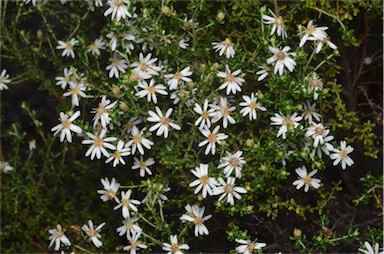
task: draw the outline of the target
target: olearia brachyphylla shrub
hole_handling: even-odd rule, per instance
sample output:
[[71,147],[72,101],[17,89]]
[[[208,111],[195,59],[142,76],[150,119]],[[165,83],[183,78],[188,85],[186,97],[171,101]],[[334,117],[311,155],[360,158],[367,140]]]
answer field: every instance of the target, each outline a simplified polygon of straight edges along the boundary
[[[24,69],[36,64],[35,79],[55,99],[56,107],[46,109],[58,116],[58,121],[44,128],[28,105],[22,105],[38,131],[47,147],[42,158],[65,170],[67,164],[85,171],[76,176],[76,170],[71,175],[73,182],[85,177],[86,186],[77,185],[77,196],[67,197],[77,200],[76,205],[49,219],[44,227],[48,250],[65,253],[118,252],[140,253],[161,252],[171,253],[198,252],[200,244],[209,241],[216,247],[225,242],[223,251],[234,253],[301,251],[331,251],[336,246],[348,243],[344,250],[366,253],[382,253],[381,236],[374,227],[364,228],[365,233],[352,224],[343,231],[337,232],[337,222],[329,219],[335,211],[333,205],[342,189],[342,180],[329,177],[330,172],[359,170],[355,143],[361,138],[374,139],[371,123],[365,124],[366,131],[352,133],[352,127],[335,125],[335,109],[345,106],[340,96],[341,88],[337,83],[339,48],[356,42],[341,18],[328,12],[333,6],[308,2],[279,3],[275,2],[138,1],[124,0],[52,1],[27,0],[18,2],[5,2],[5,7],[10,8],[16,21],[33,14],[42,27],[34,36],[20,32],[20,38],[27,40],[32,51],[23,64]],[[355,206],[374,195],[377,208],[382,208],[380,201],[380,180],[372,176],[362,179],[368,191],[354,200]],[[25,77],[13,78],[12,72],[1,67],[0,90],[16,89]],[[9,162],[2,161],[2,172],[12,175],[19,174],[17,167],[28,165],[5,157]],[[10,26],[3,32],[4,54],[12,54],[11,33],[15,27]],[[267,228],[281,220],[289,221],[282,233],[272,234]],[[292,247],[288,249],[277,241],[283,235]],[[36,141],[30,143],[28,163],[37,145]],[[355,4],[345,0],[342,10],[349,10]],[[48,66],[39,67],[39,59],[48,59]],[[18,126],[14,125],[8,136],[17,135]],[[343,35],[336,43],[338,26]],[[374,158],[378,154],[371,149],[367,155]],[[367,9],[375,7],[371,2]]]

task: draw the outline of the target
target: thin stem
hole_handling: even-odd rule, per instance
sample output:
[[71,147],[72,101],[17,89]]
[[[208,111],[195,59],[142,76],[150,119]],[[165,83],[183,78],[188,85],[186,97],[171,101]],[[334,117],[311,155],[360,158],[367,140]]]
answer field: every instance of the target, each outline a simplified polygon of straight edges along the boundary
[[338,17],[323,10],[317,7],[313,6],[308,6],[308,7],[317,11],[324,14],[337,20],[338,22],[344,30],[346,29],[345,26],[339,18],[340,17]]
[[93,254],[94,254],[94,253],[76,244],[75,243],[74,247],[86,253]]
[[315,72],[328,60],[334,56],[334,53],[333,53],[326,58],[326,59],[319,63],[318,67],[317,65],[316,68],[312,71]]
[[156,229],[157,229],[156,225],[155,225],[148,220],[142,215],[139,213],[137,213],[140,218],[149,225]]

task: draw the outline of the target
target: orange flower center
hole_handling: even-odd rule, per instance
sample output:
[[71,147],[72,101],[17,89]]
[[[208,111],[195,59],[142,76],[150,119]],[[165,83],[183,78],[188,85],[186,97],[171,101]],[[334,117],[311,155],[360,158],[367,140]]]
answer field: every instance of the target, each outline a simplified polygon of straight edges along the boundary
[[209,183],[209,177],[206,175],[205,175],[201,177],[200,178],[201,183],[205,185]]
[[208,135],[208,138],[207,138],[210,143],[213,143],[217,141],[217,134],[213,133],[212,133]]

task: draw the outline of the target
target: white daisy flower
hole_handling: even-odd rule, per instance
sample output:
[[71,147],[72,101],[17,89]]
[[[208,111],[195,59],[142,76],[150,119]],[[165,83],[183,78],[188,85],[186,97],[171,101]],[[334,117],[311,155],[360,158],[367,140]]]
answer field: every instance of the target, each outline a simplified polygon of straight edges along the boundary
[[208,174],[208,164],[202,164],[201,162],[200,166],[195,168],[195,170],[191,170],[191,171],[198,179],[193,181],[188,185],[191,187],[196,187],[194,194],[196,194],[202,190],[202,197],[205,198],[207,197],[207,192],[211,197],[212,195],[212,189],[216,186],[217,182],[216,181],[213,177],[209,177]]
[[117,103],[117,101],[116,101],[112,103],[111,102],[108,98],[107,100],[105,95],[104,95],[101,100],[102,101],[98,104],[98,108],[94,108],[94,110],[90,112],[93,113],[95,113],[95,115],[93,119],[93,127],[95,128],[97,125],[99,121],[100,121],[103,128],[106,128],[109,123],[111,122],[111,118],[109,117],[109,113]]
[[147,247],[148,246],[138,241],[140,237],[142,232],[140,230],[139,232],[135,232],[131,234],[133,235],[127,234],[127,238],[130,243],[130,245],[125,246],[124,245],[123,250],[131,252],[129,253],[131,254],[136,254],[138,249],[146,249]]
[[227,151],[226,152],[226,156],[221,158],[220,161],[218,168],[224,168],[223,172],[227,178],[231,175],[234,170],[235,172],[235,177],[237,178],[241,178],[241,172],[243,165],[247,163],[246,162],[242,156],[243,152],[241,151],[237,151],[237,152],[233,154]]
[[220,126],[216,126],[212,132],[206,127],[203,128],[205,129],[200,129],[201,133],[206,137],[206,140],[203,141],[198,144],[199,148],[200,147],[207,145],[206,149],[205,150],[205,154],[207,155],[211,152],[214,156],[216,149],[216,143],[220,145],[222,140],[224,140],[229,137],[227,135],[222,133],[218,133]]
[[102,242],[98,239],[101,238],[100,232],[102,227],[106,224],[105,222],[101,224],[95,228],[93,223],[90,219],[87,226],[86,224],[82,226],[83,231],[86,233],[89,238],[97,248],[101,247],[102,246]]
[[108,163],[113,160],[113,167],[115,167],[120,163],[124,165],[125,165],[125,162],[122,157],[130,155],[130,148],[128,147],[124,148],[125,143],[121,140],[119,140],[114,153],[104,162],[107,163]]
[[33,139],[28,142],[29,144],[29,151],[32,151],[36,149],[36,141],[37,140]]
[[307,28],[302,32],[298,34],[304,34],[299,44],[299,47],[302,47],[308,39],[309,40],[313,41],[318,40],[324,40],[326,37],[326,35],[324,31],[328,29],[328,27],[317,27],[314,25],[313,24],[313,20],[310,20],[307,25]]
[[117,47],[119,38],[119,34],[116,34],[118,33],[112,31],[112,32],[109,33],[105,36],[110,39],[110,40],[108,44],[113,52],[114,51],[115,51]]
[[269,73],[271,70],[271,68],[267,66],[259,66],[258,68],[262,70],[257,71],[256,74],[257,75],[259,76],[257,80],[257,81],[261,81],[265,79],[269,74]]
[[117,149],[116,148],[115,146],[107,142],[112,142],[117,140],[117,138],[115,137],[109,137],[105,138],[105,135],[107,131],[106,129],[102,129],[101,133],[97,136],[93,134],[88,132],[86,133],[89,138],[91,138],[92,139],[82,141],[82,144],[91,144],[91,146],[87,151],[85,155],[87,158],[90,154],[91,155],[91,159],[92,161],[96,155],[96,159],[100,159],[102,154],[108,158],[110,156],[109,152],[104,148],[107,148],[113,150]]
[[219,105],[211,105],[215,110],[215,112],[213,114],[212,122],[215,123],[222,119],[223,119],[223,127],[226,128],[228,127],[228,123],[233,124],[237,123],[236,122],[235,119],[231,116],[232,112],[237,108],[234,106],[230,107],[228,104],[228,102],[227,98],[223,97],[220,97]]
[[130,233],[133,234],[137,232],[142,232],[142,230],[138,223],[137,222],[139,219],[139,217],[127,217],[122,221],[123,225],[117,228],[117,230],[116,230],[120,237],[121,236],[126,235],[128,236]]
[[134,34],[130,33],[125,33],[125,36],[124,34],[122,45],[124,49],[125,47],[126,52],[129,54],[131,54],[135,47],[133,43],[132,43],[135,39],[135,38]]
[[130,190],[129,190],[125,192],[123,190],[121,193],[121,198],[118,205],[117,204],[114,208],[114,210],[120,209],[118,208],[122,207],[122,215],[124,218],[128,218],[130,215],[130,210],[135,211],[133,212],[138,212],[136,205],[140,205],[141,203],[139,200],[131,199],[131,195],[132,191]]
[[296,56],[296,53],[293,52],[289,53],[288,52],[291,48],[288,46],[286,46],[281,50],[278,48],[273,47],[269,46],[269,50],[274,54],[273,56],[267,59],[267,64],[270,64],[276,62],[274,69],[274,73],[275,75],[278,71],[280,76],[283,75],[284,66],[292,73],[296,65],[296,62],[289,56]]
[[187,214],[182,215],[179,220],[193,222],[195,225],[194,233],[197,238],[200,235],[209,235],[209,233],[208,229],[204,224],[205,221],[209,220],[212,216],[213,215],[208,215],[204,217],[205,208],[204,206],[200,208],[199,206],[195,205],[190,208],[190,211],[188,211],[187,206],[185,207],[187,211]]
[[254,250],[258,250],[266,246],[266,244],[257,242],[257,239],[255,239],[255,241],[239,239],[235,239],[236,242],[241,244],[243,244],[237,247],[236,248],[237,253],[244,254],[252,254]]
[[298,190],[305,185],[304,190],[306,192],[308,192],[309,188],[312,187],[316,189],[318,189],[320,186],[321,179],[311,178],[319,171],[316,169],[314,170],[308,174],[305,166],[301,166],[303,167],[296,168],[295,170],[298,175],[299,175],[299,179],[294,181],[293,184],[296,188]]
[[287,35],[285,28],[284,21],[281,16],[277,17],[269,8],[269,11],[272,15],[272,17],[264,14],[262,17],[264,25],[265,24],[273,24],[270,34],[271,35],[272,35],[276,32],[278,36],[282,36],[282,40],[283,39],[288,36]]
[[97,190],[97,193],[102,195],[99,197],[105,202],[113,199],[117,202],[119,201],[116,195],[120,185],[116,180],[114,177],[110,182],[106,176],[103,180],[103,177],[101,180],[104,190]]
[[305,119],[303,120],[307,120],[309,124],[312,124],[313,122],[312,118],[313,118],[317,121],[321,121],[320,120],[321,115],[315,111],[316,103],[312,104],[308,101],[307,102],[303,104],[303,110],[302,117]]
[[217,89],[221,90],[226,88],[226,94],[228,95],[231,93],[236,94],[237,92],[241,92],[241,88],[242,84],[246,81],[242,78],[238,77],[235,77],[241,73],[241,69],[236,70],[232,73],[227,64],[225,67],[226,71],[224,72],[219,71],[217,72],[217,76],[223,78],[225,82]]
[[314,140],[313,146],[316,148],[320,145],[323,145],[325,142],[324,138],[330,133],[330,130],[325,128],[321,123],[317,124],[313,122],[309,128],[308,126],[306,133],[305,132],[305,137],[312,137]]
[[150,115],[147,119],[148,122],[155,122],[156,124],[152,126],[149,130],[151,132],[157,130],[156,135],[160,136],[164,134],[164,138],[167,138],[171,127],[176,130],[180,130],[181,128],[180,126],[176,124],[169,118],[174,109],[170,108],[166,111],[166,112],[164,116],[159,107],[156,106],[156,113],[150,110],[148,113]]
[[69,83],[69,87],[68,92],[66,92],[62,95],[65,97],[71,96],[72,107],[73,106],[79,106],[79,97],[86,98],[86,94],[84,92],[86,91],[87,87],[81,82],[74,82],[70,81]]
[[141,98],[147,96],[147,101],[149,102],[153,101],[156,105],[157,101],[157,98],[156,93],[162,94],[163,95],[167,95],[166,87],[162,84],[159,84],[155,85],[155,82],[152,78],[149,83],[149,85],[145,80],[141,80],[135,88],[136,89],[142,88],[141,89],[143,90],[138,91],[135,95]]
[[169,89],[172,90],[174,90],[178,88],[179,83],[183,81],[186,82],[192,82],[192,79],[188,77],[190,76],[194,73],[191,71],[189,66],[188,66],[183,69],[184,70],[178,71],[174,74],[167,74],[163,76],[167,79],[168,79],[167,84],[169,85]]
[[311,153],[311,156],[315,156],[317,154],[318,157],[321,158],[322,158],[322,153],[327,154],[325,155],[330,155],[330,152],[334,150],[334,148],[332,144],[330,143],[328,143],[334,139],[334,136],[330,136],[326,135],[328,136],[323,137],[324,143],[315,148],[315,146],[313,149]]
[[107,15],[112,14],[111,19],[112,20],[120,21],[121,19],[125,19],[126,17],[130,17],[131,19],[132,15],[128,12],[127,6],[131,5],[130,4],[130,0],[108,0],[109,8],[105,11],[104,16],[109,16]]
[[180,102],[181,100],[187,107],[191,107],[195,102],[195,98],[194,95],[197,90],[197,88],[195,87],[191,89],[188,85],[184,85],[184,84],[172,92],[170,96],[170,99],[173,100],[173,104],[176,104]]
[[59,119],[61,123],[55,126],[50,130],[56,133],[53,134],[54,136],[61,131],[60,140],[62,143],[66,137],[68,142],[72,143],[72,135],[71,131],[72,131],[79,134],[82,133],[82,129],[78,126],[73,124],[72,122],[77,118],[80,116],[80,111],[77,111],[70,117],[66,114],[62,112],[60,114],[60,119]]
[[384,254],[384,251],[381,251],[379,250],[380,246],[379,248],[379,243],[376,243],[374,246],[374,250],[373,248],[369,242],[365,241],[364,243],[366,250],[361,248],[358,248],[358,252],[359,251],[364,254]]
[[338,149],[334,148],[333,151],[335,153],[330,154],[330,157],[333,161],[334,159],[333,165],[335,166],[341,162],[342,169],[346,169],[346,166],[351,166],[355,163],[354,162],[348,155],[349,153],[353,152],[354,148],[350,146],[351,145],[346,146],[346,141],[340,141],[340,149]]
[[109,61],[112,63],[106,67],[106,70],[109,70],[109,78],[111,78],[114,76],[117,78],[119,78],[119,71],[123,73],[126,73],[126,70],[128,67],[125,60],[123,59],[117,59],[115,56],[114,58],[110,58]]
[[59,45],[55,48],[58,49],[64,49],[63,53],[62,51],[62,56],[72,56],[70,57],[75,58],[75,54],[73,50],[73,48],[79,41],[74,38],[73,37],[70,41],[66,42],[60,40],[58,41]]
[[213,47],[216,51],[217,52],[219,52],[219,56],[222,56],[224,53],[226,57],[227,58],[233,58],[235,54],[234,47],[233,49],[234,44],[227,38],[226,37],[225,41],[219,42],[214,42],[212,43]]
[[235,186],[235,182],[236,178],[232,177],[227,177],[227,182],[225,182],[221,177],[219,178],[218,179],[219,185],[213,190],[213,194],[216,195],[221,195],[218,200],[219,201],[223,200],[226,196],[227,198],[227,203],[228,203],[233,206],[234,204],[234,197],[239,200],[241,199],[241,195],[239,193],[243,194],[248,193],[246,189],[242,187]]
[[266,111],[267,109],[258,102],[257,101],[257,97],[255,97],[254,93],[251,93],[251,96],[249,96],[243,95],[242,97],[244,100],[244,102],[240,102],[239,105],[245,108],[239,110],[243,117],[249,115],[249,119],[250,121],[255,120],[257,119],[257,115],[256,110]]
[[133,67],[132,71],[136,72],[140,75],[138,76],[143,76],[147,75],[148,76],[159,75],[159,70],[160,72],[161,68],[153,64],[159,59],[157,58],[155,58],[151,59],[152,55],[150,52],[144,59],[144,57],[142,53],[140,53],[139,56],[139,62],[135,62],[130,65],[131,69]]
[[301,116],[297,116],[297,113],[293,113],[292,115],[284,116],[280,111],[279,114],[275,113],[275,116],[270,118],[271,122],[272,121],[271,125],[281,125],[277,134],[277,138],[278,137],[282,136],[284,140],[285,138],[286,140],[286,133],[288,130],[288,129],[293,127],[294,128],[298,127],[301,124],[297,123],[302,120],[302,117]]
[[323,87],[323,83],[322,81],[316,73],[313,73],[309,79],[309,84],[310,86],[308,90],[309,93],[314,93],[314,100],[317,100],[319,95],[319,94],[317,93],[321,91]]
[[154,143],[148,139],[143,137],[143,133],[145,129],[145,128],[140,131],[139,130],[136,126],[133,126],[131,131],[132,139],[126,144],[126,148],[127,147],[132,145],[131,152],[133,154],[135,154],[136,150],[137,149],[141,155],[144,155],[144,151],[143,146],[149,150],[150,150]]
[[184,38],[180,40],[179,42],[179,46],[181,49],[185,49],[190,45],[187,43],[189,40],[189,38]]
[[100,50],[105,50],[105,43],[102,39],[98,38],[99,39],[95,39],[95,41],[88,46],[87,52],[91,52],[94,55],[100,56]]
[[57,251],[61,248],[60,247],[61,243],[62,243],[67,246],[71,246],[71,244],[69,240],[64,233],[60,224],[58,224],[55,229],[50,229],[47,231],[51,234],[49,237],[50,243],[48,247],[50,248],[53,244],[54,243],[55,243],[55,247],[54,250]]
[[204,100],[203,109],[200,105],[196,103],[193,109],[195,112],[199,114],[199,118],[196,120],[195,125],[196,126],[200,125],[199,128],[201,129],[205,127],[205,126],[210,129],[211,125],[210,117],[213,117],[215,109],[213,108],[208,109],[209,103],[210,102],[206,99]]
[[138,124],[142,123],[142,121],[141,117],[138,117],[134,116],[136,117],[131,117],[123,126],[123,134],[125,133],[130,134],[131,134],[131,133],[133,126],[137,126]]
[[171,235],[170,238],[171,243],[163,243],[163,245],[162,249],[168,253],[166,254],[182,254],[184,253],[180,250],[188,250],[191,248],[186,244],[179,244],[178,241],[177,235]]
[[61,86],[62,89],[65,89],[68,84],[71,80],[71,75],[73,74],[69,69],[65,68],[64,69],[64,76],[62,77],[56,77],[55,80],[57,81],[56,84],[57,85]]
[[152,173],[150,169],[149,170],[149,166],[152,166],[155,162],[154,158],[151,157],[144,161],[143,156],[140,156],[140,159],[136,158],[138,157],[134,157],[134,163],[132,167],[130,168],[133,170],[140,169],[140,171],[139,173],[141,177],[144,177],[146,172],[148,175],[152,175]]
[[323,45],[327,45],[328,46],[332,49],[336,49],[338,47],[333,43],[331,42],[329,36],[324,31],[325,37],[324,39],[320,39],[317,41],[316,54],[318,54],[321,50],[323,46]]
[[15,169],[11,166],[10,166],[8,162],[0,161],[0,172],[7,173],[8,173],[14,170]]
[[6,69],[4,69],[1,71],[0,80],[0,91],[3,90],[9,89],[10,88],[6,85],[10,83],[9,76],[10,75],[6,73]]

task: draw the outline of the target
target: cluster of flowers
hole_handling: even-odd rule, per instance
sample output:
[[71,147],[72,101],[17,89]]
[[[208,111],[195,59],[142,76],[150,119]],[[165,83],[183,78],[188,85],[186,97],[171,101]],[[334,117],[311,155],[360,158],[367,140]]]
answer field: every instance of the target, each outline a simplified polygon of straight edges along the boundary
[[[148,129],[139,127],[143,122],[143,116],[134,116],[124,123],[117,120],[112,116],[122,114],[119,110],[124,106],[124,102],[112,101],[103,94],[97,107],[90,112],[93,116],[93,133],[84,131],[73,122],[81,115],[79,110],[68,113],[60,112],[60,123],[52,128],[54,135],[60,134],[60,141],[72,142],[72,132],[84,138],[82,144],[90,146],[84,155],[90,159],[106,157],[105,163],[112,163],[113,167],[126,164],[124,157],[138,153],[140,157],[134,157],[133,170],[140,169],[140,177],[153,174],[149,167],[155,164],[155,159],[142,157],[156,144],[149,138],[150,132],[167,139],[172,131],[180,131],[182,127],[178,124],[182,119],[175,121],[171,118],[174,108],[161,109],[158,105],[159,96],[163,97],[169,95],[174,105],[187,96],[186,105],[193,108],[197,118],[194,124],[205,138],[198,143],[198,147],[205,147],[205,155],[216,154],[216,145],[220,145],[229,136],[219,131],[237,123],[233,115],[236,109],[233,97],[242,92],[245,79],[241,69],[235,69],[226,64],[222,71],[217,71],[216,76],[222,81],[217,90],[224,90],[227,97],[205,98],[200,105],[193,96],[197,89],[189,85],[193,82],[193,72],[190,66],[184,66],[175,70],[169,67],[167,60],[162,61],[152,55],[149,51],[153,49],[143,38],[133,31],[121,33],[112,31],[106,35],[107,43],[102,38],[98,38],[87,47],[87,51],[96,57],[101,56],[101,50],[110,50],[113,55],[105,69],[110,79],[114,78],[119,79],[124,74],[129,73],[129,81],[137,81],[134,95],[154,104],[154,110],[149,110],[146,122],[154,124]],[[344,169],[355,162],[348,156],[354,149],[344,141],[340,141],[340,147],[336,148],[330,143],[334,138],[321,122],[321,115],[316,112],[316,103],[307,102],[302,105],[302,114],[294,113],[290,114],[276,113],[270,119],[272,125],[280,126],[276,136],[285,140],[290,133],[296,129],[304,130],[306,139],[305,148],[312,157],[316,155],[321,158],[323,152]],[[208,165],[202,163],[191,172],[197,179],[190,183],[189,187],[195,187],[194,194],[200,193],[203,198],[214,195],[220,195],[219,201],[225,199],[230,205],[234,205],[236,199],[241,199],[241,194],[248,193],[245,188],[236,186],[235,181],[242,178],[242,167],[246,163],[241,150],[234,153],[226,151],[226,155],[220,159],[219,169],[222,169],[226,179],[209,177]],[[122,209],[123,225],[116,230],[120,236],[125,235],[131,244],[122,248],[134,254],[138,248],[144,249],[148,246],[138,240],[144,233],[138,223],[139,217],[135,216],[142,201],[131,199],[132,190],[122,191],[120,200],[117,196],[120,185],[114,178],[110,181],[106,178],[101,180],[104,190],[98,191],[103,201],[114,200],[117,204],[113,210]],[[281,48],[268,46],[272,55],[267,58],[265,64],[256,72],[258,82],[277,74],[281,76],[294,71],[297,65],[295,61],[296,53],[290,51],[292,47],[286,46]],[[71,97],[72,108],[79,107],[81,98],[90,98],[87,78],[74,67],[63,69],[63,76],[56,77],[57,84],[65,91],[63,97]],[[316,27],[311,19],[301,35],[299,47],[303,47],[307,41],[314,41],[316,54],[320,53],[324,45],[336,49],[326,32],[328,27]],[[194,232],[195,236],[210,234],[204,223],[213,215],[204,215],[206,207],[188,204],[184,207],[187,212],[180,217],[181,222],[192,222],[195,226]],[[127,18],[137,19],[134,9],[129,10],[130,0],[108,0],[105,16],[111,15],[111,20],[118,22]],[[240,114],[251,121],[257,120],[257,111],[268,111],[259,101],[263,97],[253,91],[250,95],[242,95]],[[316,189],[320,187],[320,179],[312,178],[318,172],[317,168],[308,173],[305,165],[296,169],[299,179],[292,183],[298,190],[304,186],[305,193],[312,187]],[[316,73],[311,73],[303,82],[303,90],[316,101],[321,96],[322,82]],[[270,35],[275,33],[283,39],[287,37],[284,20],[269,10],[272,16],[262,15],[263,23],[271,26]],[[100,231],[105,223],[95,227],[90,219],[82,228],[85,233],[98,249],[102,245]],[[227,37],[223,42],[212,42],[213,49],[220,55],[229,59],[235,56],[234,43]],[[55,242],[55,250],[59,250],[61,243],[69,247],[70,242],[58,224],[56,229],[50,229],[50,248]],[[74,47],[80,43],[75,37],[67,41],[58,41],[57,49],[62,50],[61,56],[75,58]],[[240,245],[235,249],[240,253],[248,253],[266,246],[265,243],[241,239],[235,239]],[[163,250],[169,253],[177,253],[190,247],[186,244],[178,244],[178,235],[171,235],[170,243],[163,243]],[[106,135],[117,129],[116,126],[123,126],[123,135],[129,135],[129,141]],[[141,52],[133,63],[121,56],[124,51],[130,56],[137,46],[141,46]],[[0,78],[0,90],[8,89],[9,75],[3,69]],[[92,11],[103,6],[103,0],[87,1],[88,7]],[[189,38],[183,38],[177,42],[181,49],[187,49]],[[165,43],[170,44],[170,40],[164,31],[161,38]],[[37,0],[24,0],[25,3],[37,4]],[[197,22],[185,19],[192,26],[198,26]],[[160,194],[159,198],[166,201],[166,195]],[[139,28],[146,32],[150,28]],[[66,4],[66,0],[61,0],[61,4]],[[305,124],[299,124],[304,118]],[[118,91],[122,87],[114,87]]]

